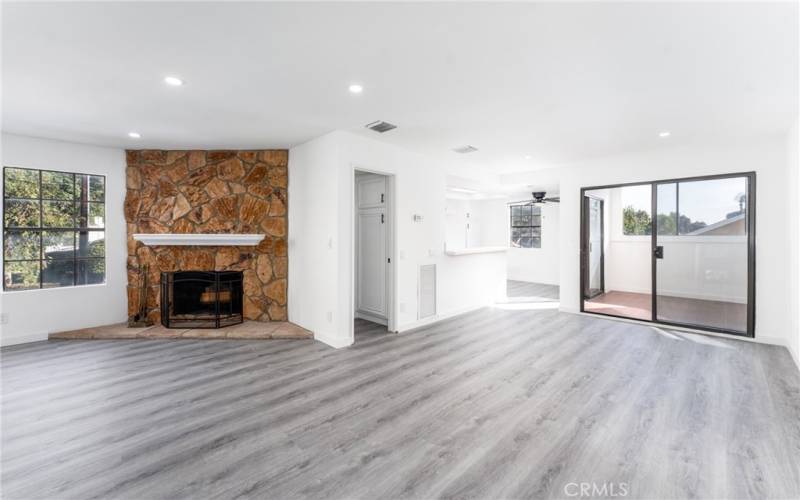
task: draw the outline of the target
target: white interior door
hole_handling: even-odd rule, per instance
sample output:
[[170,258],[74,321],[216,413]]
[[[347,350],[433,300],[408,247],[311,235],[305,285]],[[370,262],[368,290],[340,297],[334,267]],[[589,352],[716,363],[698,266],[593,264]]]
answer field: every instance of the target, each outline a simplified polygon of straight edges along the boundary
[[358,175],[356,181],[356,312],[370,320],[388,320],[387,284],[388,263],[386,192],[386,177],[378,175]]

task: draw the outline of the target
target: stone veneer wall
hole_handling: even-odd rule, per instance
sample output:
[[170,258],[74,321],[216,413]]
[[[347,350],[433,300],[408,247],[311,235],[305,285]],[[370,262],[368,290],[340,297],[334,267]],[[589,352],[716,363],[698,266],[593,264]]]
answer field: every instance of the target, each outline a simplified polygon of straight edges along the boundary
[[[138,298],[142,265],[149,265],[148,318],[157,323],[160,319],[160,272],[180,270],[242,270],[244,278],[244,314],[247,319],[265,321],[285,321],[287,317],[287,216],[288,154],[287,150],[243,151],[176,151],[143,150],[127,152],[127,192],[124,208],[127,225],[128,249],[128,313],[130,317],[139,309]],[[257,247],[169,246],[148,247],[132,238],[133,233],[267,233],[265,238]]]

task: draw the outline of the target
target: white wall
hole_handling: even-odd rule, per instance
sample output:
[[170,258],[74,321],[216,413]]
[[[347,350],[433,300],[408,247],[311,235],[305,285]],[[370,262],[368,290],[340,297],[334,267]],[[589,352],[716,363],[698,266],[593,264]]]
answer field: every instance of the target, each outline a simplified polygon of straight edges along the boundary
[[471,206],[472,210],[471,215],[471,235],[474,239],[474,246],[507,246],[509,243],[509,210],[506,199],[489,199],[487,200],[475,200],[471,202]]
[[347,280],[338,267],[339,223],[337,208],[341,194],[337,188],[339,146],[335,135],[330,134],[291,149],[289,156],[288,213],[288,310],[289,320],[310,330],[319,338],[337,339],[337,326],[333,319],[338,317],[337,300],[338,284],[340,280]]
[[786,220],[789,225],[790,262],[787,282],[790,320],[787,346],[800,369],[800,159],[800,125],[797,120],[787,136],[786,146],[788,177],[785,194],[790,203]]
[[461,249],[469,246],[469,239],[470,235],[467,229],[467,224],[468,220],[467,215],[471,213],[470,205],[470,201],[466,199],[457,199],[447,198],[445,204],[445,240],[446,248],[450,250],[457,249]]
[[[437,265],[438,277],[437,301],[439,318],[489,303],[486,293],[472,293],[476,290],[499,290],[505,283],[505,261],[501,253],[493,258],[503,262],[491,276],[477,270],[470,280],[472,266],[467,265],[469,257],[444,256],[445,230],[445,168],[436,161],[400,148],[343,131],[336,131],[289,150],[289,320],[313,331],[316,338],[337,347],[352,344],[353,226],[353,169],[394,175],[395,193],[395,237],[398,244],[394,301],[396,329],[401,331],[421,324],[417,317],[417,283],[419,265],[433,263]],[[414,213],[424,216],[421,222],[413,221]],[[459,274],[458,281],[450,278]]]
[[775,136],[749,142],[702,146],[688,146],[633,153],[580,162],[559,168],[528,173],[504,176],[503,181],[509,183],[560,183],[561,259],[560,263],[561,309],[572,312],[579,311],[580,260],[580,188],[619,183],[752,171],[757,173],[756,239],[757,243],[756,268],[756,340],[787,345],[791,342],[789,325],[791,321],[785,282],[790,260],[789,253],[787,218],[789,207],[787,197],[777,193],[784,193],[787,182],[786,137]]
[[123,205],[126,191],[125,154],[123,150],[97,147],[8,134],[2,134],[2,165],[106,175],[106,283],[102,285],[8,292],[0,292],[0,309],[6,316],[8,323],[0,326],[0,344],[5,345],[46,339],[49,333],[121,322],[127,320],[126,227],[123,212]]
[[[559,285],[560,237],[560,227],[559,218],[560,204],[548,203],[541,206],[542,222],[542,239],[541,248],[508,248],[508,279],[555,285]],[[506,228],[509,224],[508,213],[502,223]]]
[[[505,199],[471,199],[447,198],[445,203],[446,221],[446,249],[459,249],[467,247],[496,246],[508,246],[508,208]],[[469,230],[465,229],[469,222]]]

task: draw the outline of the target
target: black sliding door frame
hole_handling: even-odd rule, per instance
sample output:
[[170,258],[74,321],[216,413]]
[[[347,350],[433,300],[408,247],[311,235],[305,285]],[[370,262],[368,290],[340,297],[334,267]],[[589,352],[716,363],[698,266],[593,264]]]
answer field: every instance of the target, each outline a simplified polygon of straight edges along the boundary
[[[668,179],[640,182],[622,183],[598,186],[582,187],[580,193],[581,212],[580,236],[580,312],[590,314],[618,318],[633,319],[663,325],[690,328],[704,331],[755,338],[755,328],[756,232],[756,173],[746,172]],[[747,213],[746,220],[748,253],[747,260],[747,313],[746,332],[735,331],[710,326],[659,320],[657,314],[657,229],[657,189],[659,185],[675,183],[677,192],[679,183],[734,178],[743,177],[747,179]],[[589,267],[588,234],[588,205],[585,201],[588,191],[645,185],[651,185],[651,320],[646,320],[586,310],[584,306]],[[604,269],[605,264],[604,259],[600,262]]]
[[[604,229],[604,215],[605,211],[604,204],[604,200],[585,195],[583,198],[584,205],[583,209],[588,216],[590,209],[590,201],[594,200],[599,202],[600,212],[600,287],[598,292],[593,295],[590,293],[591,289],[590,278],[585,281],[582,278],[583,296],[584,299],[591,299],[605,292],[605,275],[604,271],[605,267],[605,253],[604,248],[605,242]],[[589,224],[585,224],[585,230],[582,234],[585,239],[587,251],[586,268],[587,278],[590,270],[591,247],[589,249],[591,229]]]

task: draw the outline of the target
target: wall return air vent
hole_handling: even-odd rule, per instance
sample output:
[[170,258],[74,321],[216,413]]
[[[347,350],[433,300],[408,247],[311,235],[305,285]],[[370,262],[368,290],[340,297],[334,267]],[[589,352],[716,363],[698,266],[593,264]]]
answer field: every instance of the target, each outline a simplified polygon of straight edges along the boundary
[[470,145],[466,145],[464,146],[458,147],[453,149],[454,152],[462,154],[471,153],[479,150],[475,147]]
[[379,120],[368,124],[365,127],[380,133],[384,133],[393,129],[397,128],[397,126],[393,124],[383,121]]

